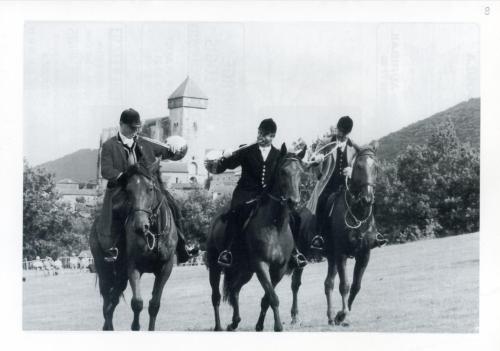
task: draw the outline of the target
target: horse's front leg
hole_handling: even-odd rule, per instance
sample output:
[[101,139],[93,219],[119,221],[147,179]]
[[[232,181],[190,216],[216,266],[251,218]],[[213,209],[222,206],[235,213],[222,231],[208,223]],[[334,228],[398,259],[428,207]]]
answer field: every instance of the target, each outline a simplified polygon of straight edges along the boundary
[[329,325],[334,325],[334,315],[333,304],[332,300],[333,296],[334,280],[337,273],[337,268],[334,258],[328,255],[328,270],[327,275],[324,282],[324,286],[325,294],[327,302],[327,315]]
[[296,268],[293,272],[291,282],[291,286],[293,298],[292,306],[291,311],[291,324],[296,324],[298,321],[298,316],[299,312],[298,307],[298,293],[301,283],[301,279],[303,271],[303,268]]
[[350,312],[351,310],[353,301],[361,288],[361,284],[362,278],[368,264],[370,256],[370,251],[369,249],[357,256],[354,268],[353,279],[353,283],[352,283],[348,300],[348,308]]
[[335,324],[338,325],[342,323],[345,319],[347,315],[348,311],[347,306],[347,296],[349,292],[349,283],[348,278],[346,272],[346,265],[347,257],[341,254],[337,254],[335,259],[340,281],[339,284],[339,291],[341,295],[342,299],[342,310],[337,313],[335,317]]
[[167,262],[169,263],[164,264],[159,272],[155,273],[155,279],[153,288],[152,297],[149,302],[148,310],[150,319],[149,320],[149,326],[148,331],[155,331],[155,325],[156,319],[160,306],[162,294],[165,285],[172,271],[173,263],[173,258]]
[[134,317],[131,329],[135,331],[140,329],[140,324],[139,320],[140,314],[143,308],[143,300],[141,295],[140,286],[140,281],[141,275],[138,269],[133,265],[128,266],[128,276],[133,295],[131,301],[131,307],[134,313]]
[[279,299],[274,289],[274,288],[278,283],[283,275],[284,270],[269,272],[269,267],[267,263],[261,261],[256,264],[256,274],[265,292],[265,294],[261,302],[261,311],[258,322],[256,326],[256,331],[262,331],[266,313],[269,306],[273,309],[274,317],[274,331],[283,331],[283,326],[280,318],[279,309]]

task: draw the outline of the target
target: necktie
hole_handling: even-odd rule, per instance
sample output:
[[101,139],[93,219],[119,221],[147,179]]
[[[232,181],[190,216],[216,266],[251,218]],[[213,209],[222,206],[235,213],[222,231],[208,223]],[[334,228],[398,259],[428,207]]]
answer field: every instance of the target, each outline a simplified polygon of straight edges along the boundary
[[131,148],[127,147],[126,148],[128,152],[128,154],[127,161],[129,166],[136,164],[135,146],[135,143]]

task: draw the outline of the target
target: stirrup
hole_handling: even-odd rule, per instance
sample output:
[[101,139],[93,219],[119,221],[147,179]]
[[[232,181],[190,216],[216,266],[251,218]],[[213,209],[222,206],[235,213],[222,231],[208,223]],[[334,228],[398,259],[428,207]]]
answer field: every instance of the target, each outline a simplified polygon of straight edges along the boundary
[[113,247],[105,251],[105,255],[104,260],[105,262],[112,263],[116,261],[118,257],[119,251],[117,247]]
[[[319,235],[315,235],[311,241],[311,243],[310,248],[316,250],[323,251],[324,249],[324,239]],[[317,243],[315,246],[315,242],[319,242],[319,246]]]
[[293,258],[297,267],[300,268],[302,268],[306,266],[308,262],[307,261],[307,260],[303,254],[299,252],[295,253],[297,254],[292,255]]
[[[218,258],[217,262],[220,266],[225,267],[231,267],[232,263],[232,255],[230,251],[226,250],[225,250],[223,251],[222,251]],[[229,263],[227,262],[222,261],[221,258],[223,255],[224,254],[225,254],[229,256]]]

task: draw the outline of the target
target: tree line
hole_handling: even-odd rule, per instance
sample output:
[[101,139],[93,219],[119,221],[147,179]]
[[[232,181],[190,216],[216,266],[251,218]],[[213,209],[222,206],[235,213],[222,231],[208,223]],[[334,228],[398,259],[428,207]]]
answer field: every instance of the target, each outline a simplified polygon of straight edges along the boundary
[[[480,167],[479,150],[459,140],[451,120],[436,129],[426,144],[409,146],[400,152],[396,159],[379,163],[374,210],[375,217],[379,231],[387,237],[390,243],[401,243],[426,238],[441,237],[479,231]],[[88,238],[93,219],[100,209],[100,203],[92,210],[91,216],[83,216],[78,207],[74,210],[62,201],[55,188],[54,175],[44,170],[31,167],[25,160],[24,165],[23,200],[23,256],[28,259],[32,259],[36,256],[45,256],[58,257],[88,249]],[[188,242],[200,244],[203,250],[212,219],[220,209],[229,203],[230,198],[228,194],[213,200],[211,194],[202,187],[190,192],[179,201],[183,218],[183,225]],[[309,198],[316,181],[311,171],[302,174],[301,191],[302,206]],[[305,144],[299,139],[294,146],[299,147]],[[312,144],[310,149],[314,149],[317,141]]]

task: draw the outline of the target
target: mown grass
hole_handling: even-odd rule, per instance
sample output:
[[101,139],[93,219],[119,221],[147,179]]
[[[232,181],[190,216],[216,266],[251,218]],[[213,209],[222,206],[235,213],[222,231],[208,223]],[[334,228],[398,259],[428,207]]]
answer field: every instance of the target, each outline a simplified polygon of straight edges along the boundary
[[[329,326],[327,322],[323,283],[326,272],[326,263],[310,264],[305,270],[299,295],[300,325],[290,326],[291,293],[290,288],[290,277],[286,276],[278,286],[277,291],[280,301],[280,309],[285,331],[326,331],[345,332],[354,331],[387,332],[477,332],[479,325],[479,233],[391,246],[373,250],[371,260],[364,277],[361,290],[348,317],[349,327]],[[100,330],[102,326],[101,298],[95,283],[95,275],[88,273],[69,273],[52,277],[30,276],[23,284],[23,329],[28,330]],[[214,326],[207,269],[202,266],[175,268],[165,288],[157,324],[157,330],[186,331],[210,331]],[[242,290],[240,297],[241,316],[240,331],[253,331],[258,317],[263,290],[255,277]],[[115,312],[114,327],[118,330],[129,330],[132,319],[130,304],[131,291],[128,287]],[[152,276],[144,275],[142,284],[145,308],[141,316],[141,328],[147,328],[147,306],[153,282]],[[230,322],[232,310],[228,304],[221,304],[221,317],[224,325]],[[273,318],[269,310],[264,330],[272,330]],[[340,308],[337,277],[334,298],[336,310]],[[350,260],[348,268],[352,271],[353,261]]]

